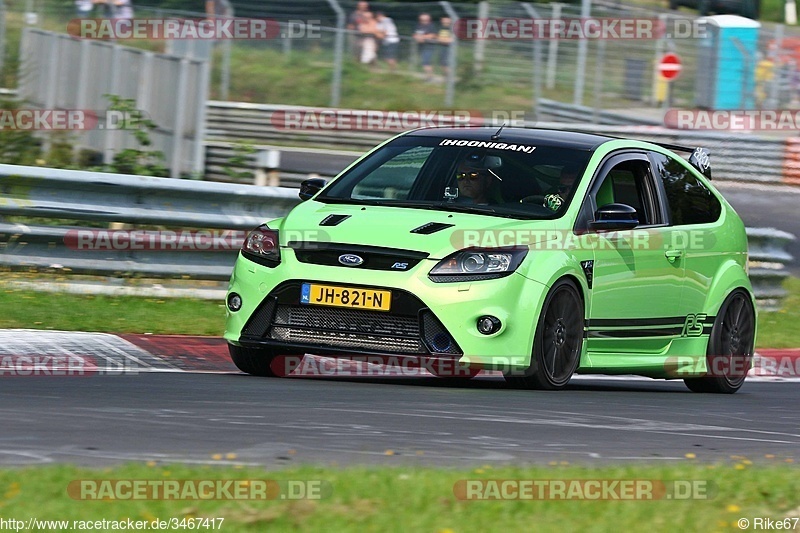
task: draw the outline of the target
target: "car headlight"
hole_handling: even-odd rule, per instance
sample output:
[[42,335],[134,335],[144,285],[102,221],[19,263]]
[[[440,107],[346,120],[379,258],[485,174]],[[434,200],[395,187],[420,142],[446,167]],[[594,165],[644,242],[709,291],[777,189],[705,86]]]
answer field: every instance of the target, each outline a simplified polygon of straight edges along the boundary
[[452,282],[475,281],[499,278],[510,274],[516,270],[528,252],[528,248],[498,248],[496,249],[476,249],[462,250],[454,253],[440,261],[429,273],[429,278],[435,282]]
[[265,266],[273,267],[280,263],[280,255],[278,231],[270,229],[267,225],[262,225],[248,233],[241,248],[242,255],[251,260]]

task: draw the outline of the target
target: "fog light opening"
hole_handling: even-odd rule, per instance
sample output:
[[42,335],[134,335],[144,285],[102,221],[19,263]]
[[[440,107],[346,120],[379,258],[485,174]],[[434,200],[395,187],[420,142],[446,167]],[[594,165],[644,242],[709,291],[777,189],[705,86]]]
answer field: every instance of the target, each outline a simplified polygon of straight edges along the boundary
[[230,311],[235,312],[241,309],[242,305],[242,299],[240,295],[236,293],[232,293],[228,295],[227,301],[227,305]]
[[447,352],[451,347],[451,341],[448,335],[444,333],[436,333],[431,341],[431,345],[436,351],[441,352]]
[[477,323],[477,328],[480,333],[486,335],[490,335],[497,332],[501,327],[501,322],[497,317],[485,315],[478,318]]

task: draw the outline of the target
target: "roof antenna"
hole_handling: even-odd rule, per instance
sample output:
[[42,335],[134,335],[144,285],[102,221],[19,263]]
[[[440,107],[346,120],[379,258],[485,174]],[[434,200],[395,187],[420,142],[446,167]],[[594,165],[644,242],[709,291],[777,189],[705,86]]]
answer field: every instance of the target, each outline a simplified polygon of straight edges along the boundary
[[496,133],[491,136],[491,140],[494,141],[498,140],[502,131],[506,124],[504,122],[497,131]]

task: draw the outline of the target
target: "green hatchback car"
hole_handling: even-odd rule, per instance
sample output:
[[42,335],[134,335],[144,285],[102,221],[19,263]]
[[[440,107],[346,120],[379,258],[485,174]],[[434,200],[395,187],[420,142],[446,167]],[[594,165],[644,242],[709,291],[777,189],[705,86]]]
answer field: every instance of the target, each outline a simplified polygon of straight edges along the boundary
[[283,218],[269,221],[247,235],[229,283],[225,335],[233,362],[245,373],[263,376],[287,375],[286,357],[310,354],[343,358],[391,357],[436,370],[429,362],[454,362],[460,377],[470,377],[482,369],[499,370],[518,387],[561,390],[575,373],[632,374],[665,379],[682,379],[692,391],[731,393],[741,388],[752,363],[757,315],[748,274],[746,229],[734,210],[710,183],[711,172],[707,152],[696,148],[687,160],[674,154],[684,148],[582,133],[534,129],[477,127],[420,129],[401,134],[373,149],[328,183],[316,178],[301,185],[301,203]]

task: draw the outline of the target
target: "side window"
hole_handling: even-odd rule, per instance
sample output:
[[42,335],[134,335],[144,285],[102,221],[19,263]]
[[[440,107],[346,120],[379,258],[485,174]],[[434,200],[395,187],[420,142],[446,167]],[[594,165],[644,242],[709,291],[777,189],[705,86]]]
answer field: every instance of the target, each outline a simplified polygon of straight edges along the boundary
[[633,159],[618,163],[605,174],[596,190],[594,195],[596,208],[611,203],[623,203],[636,209],[640,225],[650,225],[658,223],[652,192],[652,185],[649,180],[650,172],[650,166],[646,161],[639,159]]
[[414,147],[399,154],[385,162],[373,170],[356,185],[352,192],[351,198],[368,199],[407,199],[410,191],[421,170],[434,148],[430,147]]
[[658,171],[662,178],[669,206],[671,225],[684,225],[710,223],[718,220],[721,213],[721,204],[709,189],[700,182],[691,172],[678,161],[668,156],[658,153],[651,153]]

